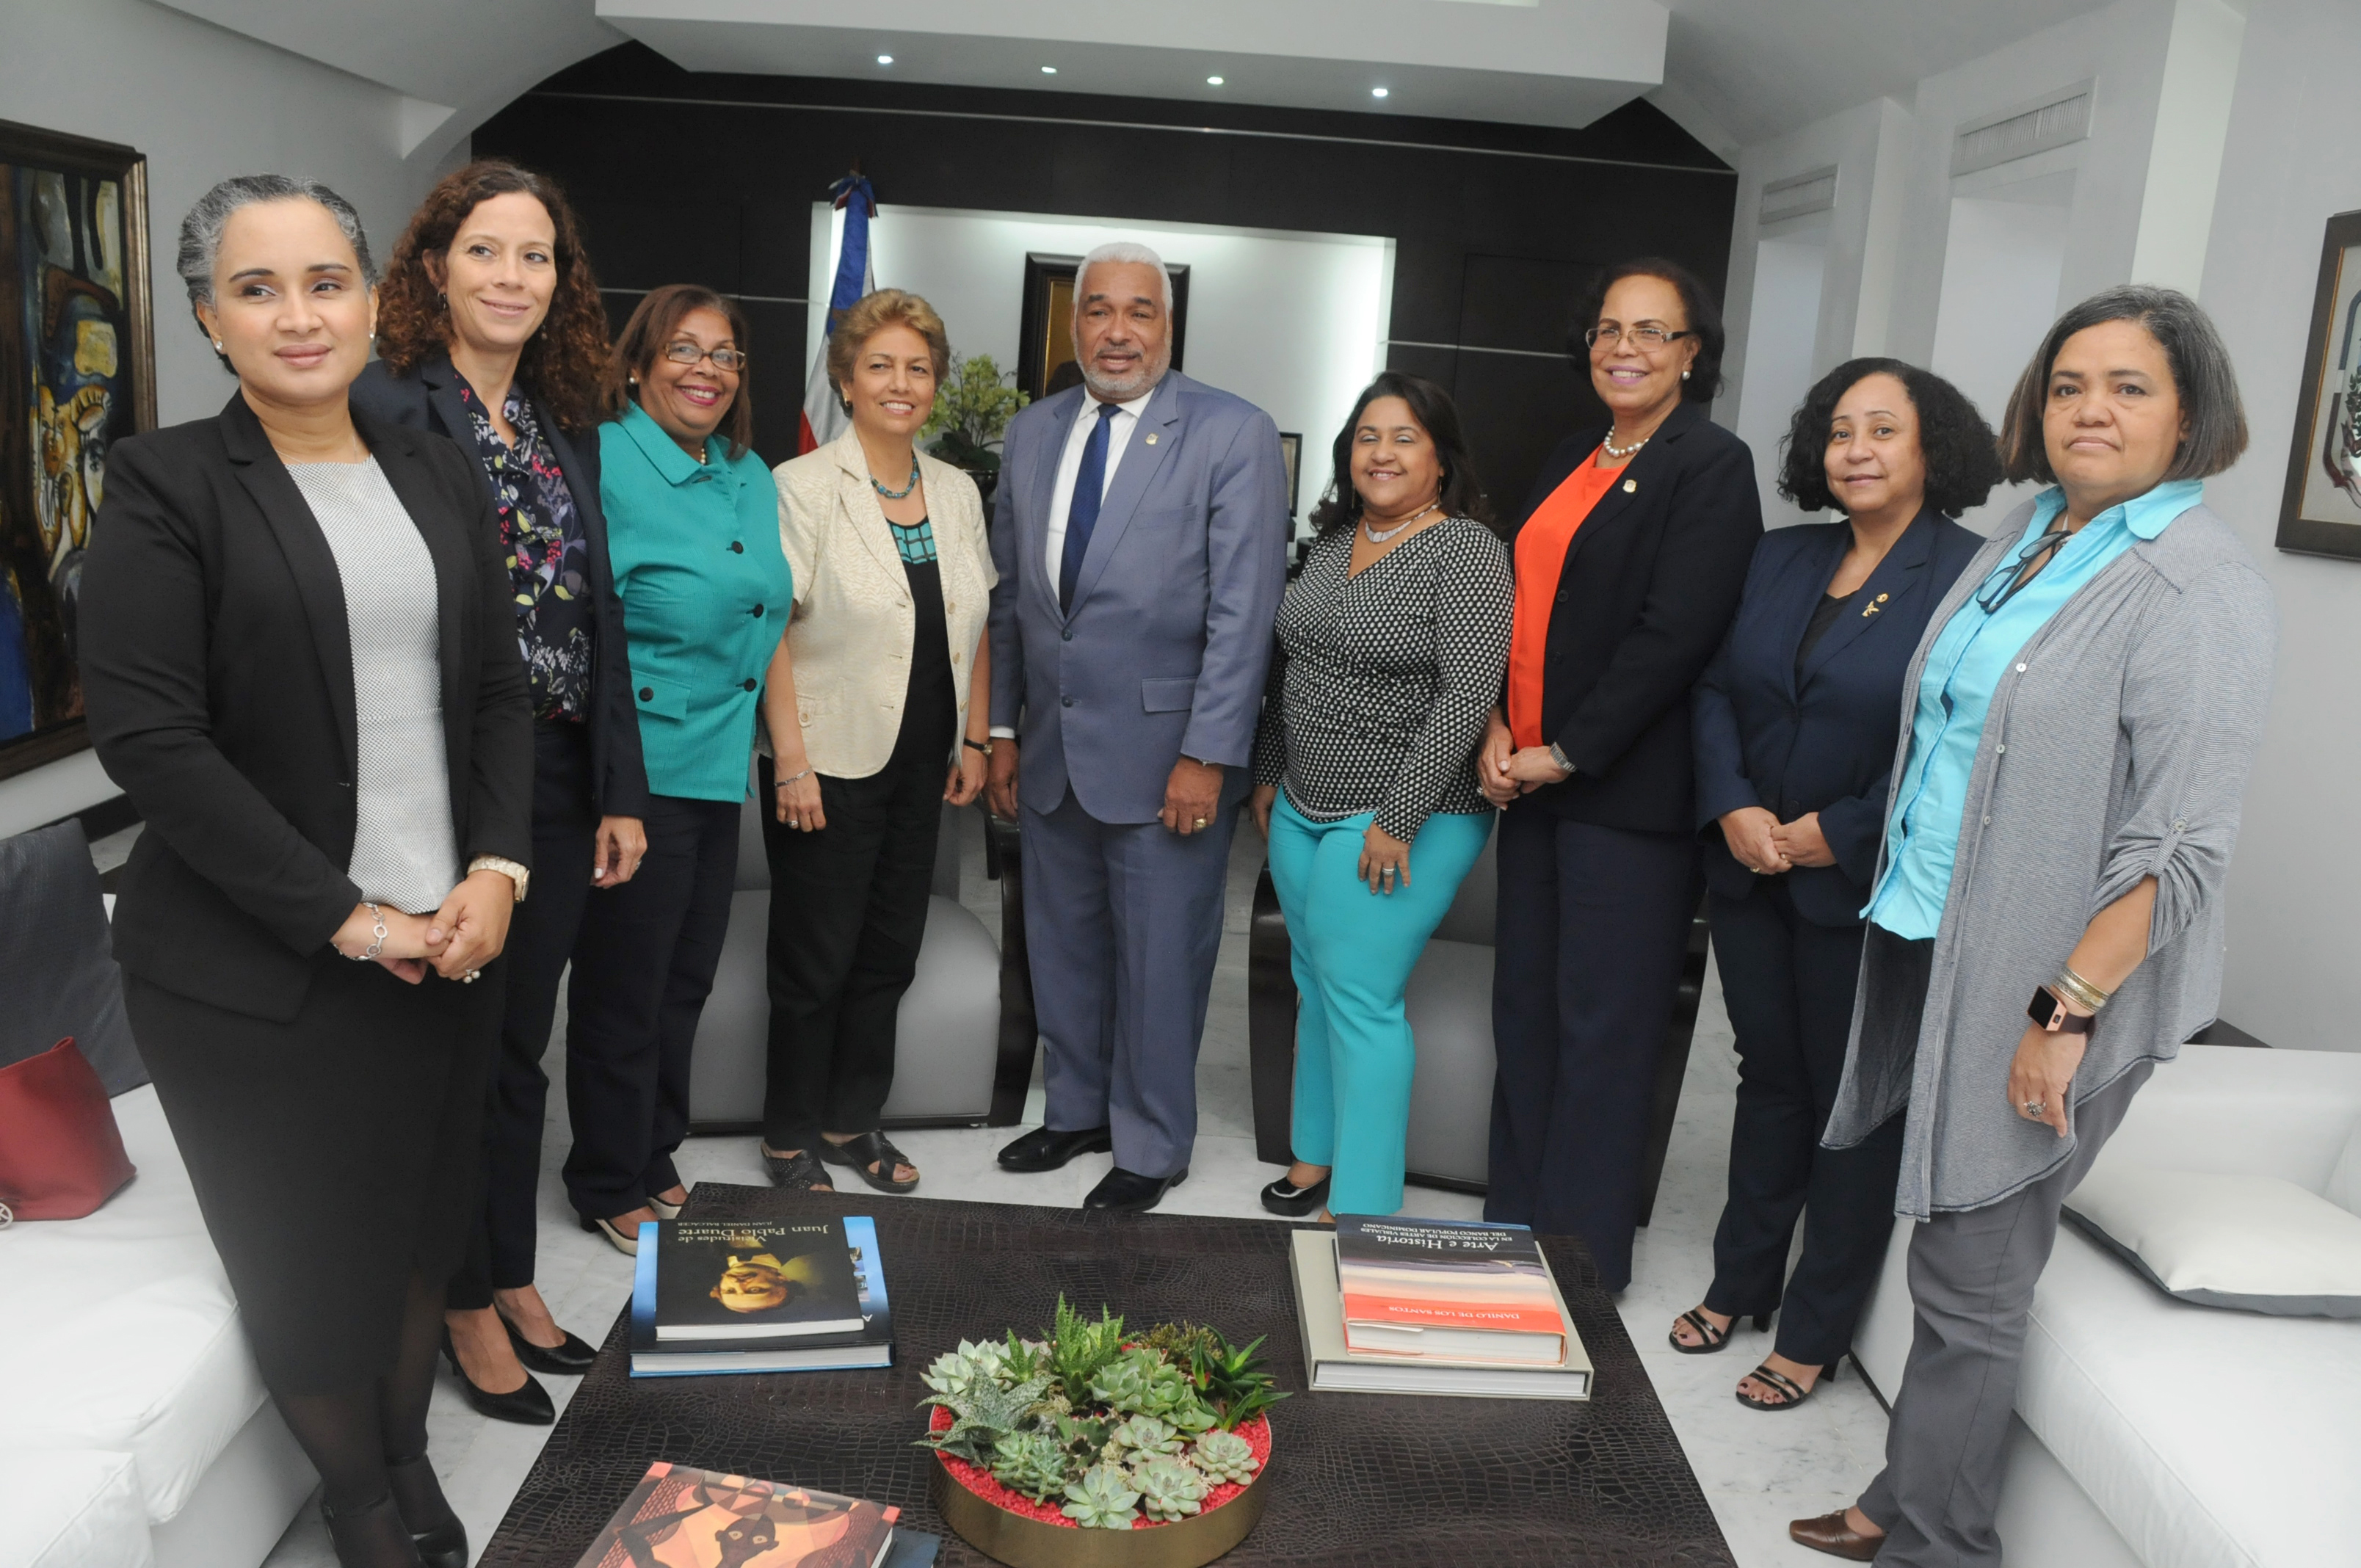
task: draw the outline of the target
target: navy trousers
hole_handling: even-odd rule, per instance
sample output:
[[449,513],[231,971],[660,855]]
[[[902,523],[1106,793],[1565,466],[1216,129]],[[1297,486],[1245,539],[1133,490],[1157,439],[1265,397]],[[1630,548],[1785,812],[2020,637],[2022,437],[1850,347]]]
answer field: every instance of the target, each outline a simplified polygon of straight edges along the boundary
[[1222,929],[1228,853],[1240,806],[1226,801],[1209,828],[1182,838],[1157,822],[1110,825],[1089,816],[1071,793],[1049,814],[1022,807],[1026,929],[1044,1063],[1047,1127],[1066,1131],[1111,1126],[1116,1167],[1149,1178],[1171,1176],[1189,1165],[1196,1131],[1195,1068]]
[[1566,820],[1529,796],[1504,812],[1498,848],[1499,893],[1493,1012],[1496,1066],[1486,1219],[1583,1237],[1610,1292],[1630,1283],[1641,1168],[1658,1057],[1674,1005],[1701,879],[1697,844],[1686,835],[1631,831]]

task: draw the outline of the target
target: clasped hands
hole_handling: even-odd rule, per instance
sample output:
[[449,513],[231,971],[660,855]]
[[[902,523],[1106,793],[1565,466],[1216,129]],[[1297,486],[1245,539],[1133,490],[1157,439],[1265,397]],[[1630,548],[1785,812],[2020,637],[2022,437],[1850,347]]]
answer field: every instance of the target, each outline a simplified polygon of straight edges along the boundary
[[1495,709],[1479,751],[1477,773],[1479,789],[1490,805],[1503,809],[1520,796],[1548,784],[1560,783],[1571,775],[1557,762],[1547,746],[1518,748],[1504,718]]
[[1773,812],[1756,806],[1736,808],[1719,818],[1730,853],[1750,870],[1761,874],[1778,874],[1798,867],[1818,867],[1835,864],[1835,857],[1820,828],[1817,812],[1807,813],[1788,823],[1781,824]]
[[375,961],[408,983],[421,983],[429,966],[445,980],[460,981],[497,959],[503,947],[515,904],[514,883],[502,872],[486,870],[468,874],[432,916],[417,916],[379,903],[375,916],[367,905],[357,905],[331,938],[332,945],[346,959],[357,959],[377,942],[375,927],[381,918],[387,932]]

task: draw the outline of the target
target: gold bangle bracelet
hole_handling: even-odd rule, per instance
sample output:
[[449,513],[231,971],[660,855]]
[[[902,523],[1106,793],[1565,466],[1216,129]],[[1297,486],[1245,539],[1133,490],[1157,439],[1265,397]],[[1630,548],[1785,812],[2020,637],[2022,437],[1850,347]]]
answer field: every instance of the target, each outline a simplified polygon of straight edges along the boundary
[[2100,988],[2068,965],[2062,965],[2054,984],[2067,999],[2094,1014],[2102,1010],[2111,998],[2112,993]]

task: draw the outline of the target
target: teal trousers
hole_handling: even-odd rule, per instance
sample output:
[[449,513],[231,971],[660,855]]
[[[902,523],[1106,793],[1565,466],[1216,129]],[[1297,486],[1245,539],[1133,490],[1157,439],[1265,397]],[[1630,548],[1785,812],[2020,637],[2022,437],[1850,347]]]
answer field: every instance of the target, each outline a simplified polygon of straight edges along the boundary
[[1402,1206],[1405,1143],[1416,1051],[1402,1003],[1406,980],[1490,835],[1493,813],[1431,815],[1411,846],[1408,884],[1388,894],[1374,893],[1356,873],[1370,812],[1331,822],[1312,822],[1292,808],[1282,790],[1272,809],[1268,853],[1273,882],[1288,928],[1300,1003],[1293,1089],[1292,1152],[1298,1161],[1332,1168],[1331,1212],[1391,1215]]

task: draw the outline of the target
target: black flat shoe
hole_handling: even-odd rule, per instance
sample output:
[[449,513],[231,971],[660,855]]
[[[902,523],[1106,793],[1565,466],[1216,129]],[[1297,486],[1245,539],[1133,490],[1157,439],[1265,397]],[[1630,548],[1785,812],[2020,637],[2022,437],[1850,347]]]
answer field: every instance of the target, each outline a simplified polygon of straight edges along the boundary
[[760,1156],[774,1186],[787,1190],[834,1191],[832,1179],[811,1152],[802,1149],[785,1156],[772,1154],[765,1148]]
[[454,1373],[460,1378],[471,1407],[487,1418],[521,1424],[547,1426],[554,1423],[556,1412],[550,1394],[528,1372],[521,1387],[500,1394],[483,1389],[467,1377],[457,1358],[448,1329],[445,1329],[442,1350]]
[[1331,1185],[1331,1178],[1325,1177],[1304,1188],[1295,1188],[1283,1177],[1263,1187],[1260,1193],[1261,1205],[1269,1212],[1287,1217],[1301,1217],[1315,1213],[1325,1202]]
[[1143,1212],[1155,1208],[1169,1190],[1185,1179],[1188,1173],[1186,1168],[1168,1177],[1154,1179],[1117,1168],[1113,1168],[1082,1201],[1086,1210]]
[[596,1349],[570,1332],[560,1329],[564,1342],[557,1347],[542,1346],[528,1340],[516,1326],[502,1316],[500,1321],[520,1360],[529,1370],[557,1376],[580,1376],[589,1368],[596,1357]]
[[1002,1169],[1016,1173],[1038,1173],[1060,1168],[1079,1155],[1113,1151],[1111,1128],[1104,1127],[1066,1131],[1039,1128],[1020,1137],[999,1150],[998,1162]]
[[321,1512],[341,1568],[423,1568],[417,1544],[407,1530],[391,1493],[366,1507],[339,1513],[322,1500]]
[[920,1178],[915,1175],[906,1181],[896,1181],[892,1174],[897,1166],[917,1167],[878,1131],[873,1130],[839,1144],[822,1137],[818,1146],[820,1157],[828,1163],[850,1167],[871,1188],[892,1194],[906,1193],[917,1187]]
[[423,1568],[467,1568],[468,1553],[466,1528],[450,1506],[429,1461],[423,1455],[401,1463],[390,1462],[387,1466],[392,1497],[403,1524],[410,1533]]

